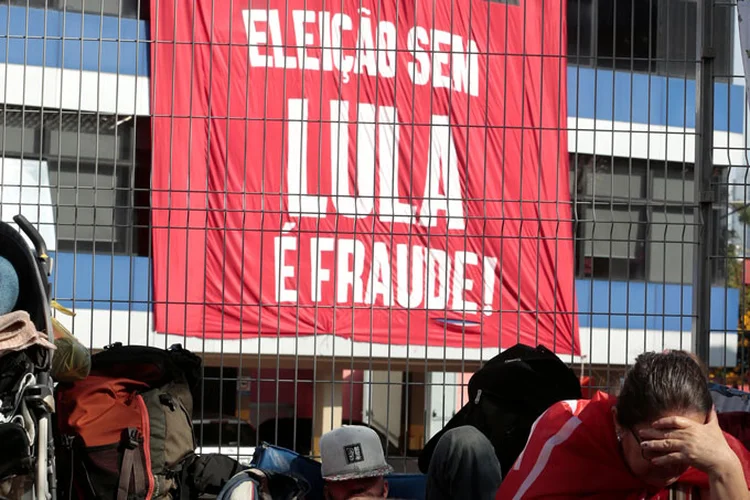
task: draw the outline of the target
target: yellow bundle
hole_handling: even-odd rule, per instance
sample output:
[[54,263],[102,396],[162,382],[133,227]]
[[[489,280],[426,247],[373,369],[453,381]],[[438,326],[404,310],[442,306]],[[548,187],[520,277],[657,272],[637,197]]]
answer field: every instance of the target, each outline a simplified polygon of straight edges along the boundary
[[[58,382],[72,382],[84,379],[88,376],[91,368],[91,358],[89,350],[79,342],[67,328],[53,316],[51,321],[55,339],[56,350],[53,356],[51,374],[54,380]],[[72,318],[75,314],[52,299],[50,307]]]

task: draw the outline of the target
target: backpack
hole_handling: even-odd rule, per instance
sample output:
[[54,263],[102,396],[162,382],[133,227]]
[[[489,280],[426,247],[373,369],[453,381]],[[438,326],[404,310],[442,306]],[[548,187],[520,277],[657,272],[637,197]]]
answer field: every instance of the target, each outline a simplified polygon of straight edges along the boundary
[[750,412],[750,393],[735,389],[722,385],[714,383],[709,383],[708,386],[717,414],[729,412]]
[[552,352],[542,345],[534,348],[519,343],[490,360],[471,377],[468,385],[469,401],[446,425],[441,431],[430,439],[419,456],[419,469],[427,474],[431,458],[438,441],[447,430],[464,425],[471,425],[480,430],[492,443],[501,466],[503,475],[510,469],[525,446],[533,424],[550,406],[559,401],[582,399],[580,383],[575,373]]
[[122,346],[119,342],[92,356],[91,374],[83,380],[57,386],[56,392],[58,443],[56,451],[59,490],[62,498],[75,499],[107,499],[118,500],[173,499],[178,494],[180,472],[185,461],[193,456],[196,445],[192,424],[193,391],[200,379],[201,359],[178,345],[166,350],[140,346]]
[[184,462],[180,482],[181,500],[196,500],[206,495],[217,496],[231,479],[240,472],[248,468],[237,461],[227,456],[219,454],[205,454],[207,455],[193,456]]

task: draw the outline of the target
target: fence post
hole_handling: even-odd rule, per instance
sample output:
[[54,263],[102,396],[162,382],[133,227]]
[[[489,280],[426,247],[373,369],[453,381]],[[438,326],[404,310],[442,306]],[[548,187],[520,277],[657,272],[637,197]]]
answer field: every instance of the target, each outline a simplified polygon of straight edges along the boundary
[[715,200],[713,158],[714,128],[714,62],[715,58],[713,38],[714,0],[697,0],[697,22],[698,26],[697,49],[696,95],[695,152],[695,198],[698,203],[695,216],[698,226],[695,232],[697,246],[694,255],[693,296],[693,312],[692,351],[708,364],[710,349],[710,324],[712,273],[711,250],[714,224],[713,207]]

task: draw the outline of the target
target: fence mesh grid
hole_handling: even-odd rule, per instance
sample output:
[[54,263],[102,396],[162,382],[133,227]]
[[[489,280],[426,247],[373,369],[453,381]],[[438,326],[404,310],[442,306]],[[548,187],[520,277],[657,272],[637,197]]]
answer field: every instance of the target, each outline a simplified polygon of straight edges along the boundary
[[[394,178],[389,217],[417,217],[415,205],[453,201],[450,182],[469,183],[463,168],[481,163],[482,169],[472,171],[491,187],[499,179],[523,184],[512,163],[487,161],[487,142],[470,140],[468,129],[513,129],[488,118],[493,107],[506,107],[481,96],[493,95],[494,88],[519,80],[522,90],[542,58],[538,42],[521,54],[496,54],[514,67],[472,94],[470,77],[453,72],[454,66],[472,60],[468,33],[457,28],[485,15],[486,40],[492,30],[492,9],[521,9],[561,16],[557,59],[568,85],[547,82],[568,106],[562,125],[551,132],[568,145],[569,179],[540,165],[531,184],[568,185],[570,197],[553,203],[570,208],[571,217],[558,217],[556,228],[572,227],[572,261],[552,258],[552,275],[572,274],[576,310],[540,311],[539,296],[548,285],[536,270],[522,271],[520,255],[504,255],[518,264],[518,291],[531,300],[512,307],[535,316],[576,314],[580,352],[560,354],[580,373],[585,390],[616,391],[627,367],[641,351],[690,348],[696,318],[709,318],[711,378],[730,385],[747,386],[750,270],[745,259],[750,224],[743,72],[735,2],[701,0],[446,1],[438,3],[389,2],[382,12],[367,12],[376,39],[377,89],[372,108],[351,102],[351,110],[321,111],[301,107],[317,101],[323,109],[323,85],[314,79],[308,101],[291,103],[284,87],[245,78],[212,81],[213,65],[229,65],[243,49],[248,67],[262,58],[263,69],[251,75],[292,74],[292,63],[328,65],[339,71],[348,56],[369,57],[345,32],[352,17],[315,18],[316,13],[348,12],[352,16],[370,3],[336,2],[193,2],[196,27],[207,23],[208,43],[182,38],[184,29],[175,28],[172,42],[155,41],[154,25],[170,25],[155,18],[162,11],[144,0],[10,0],[0,7],[0,52],[3,63],[0,205],[4,221],[21,212],[38,224],[54,252],[53,292],[57,300],[77,312],[74,318],[60,317],[78,339],[95,350],[113,342],[165,346],[180,340],[204,358],[204,378],[193,419],[203,450],[212,449],[247,458],[262,440],[314,455],[320,433],[341,423],[364,423],[379,431],[391,462],[400,471],[415,470],[415,457],[428,439],[466,402],[469,374],[497,352],[497,331],[494,346],[445,345],[419,349],[420,342],[354,341],[354,311],[363,310],[377,321],[395,309],[433,310],[426,306],[382,302],[393,289],[380,290],[382,301],[356,301],[351,297],[378,293],[371,282],[357,291],[357,248],[323,279],[344,286],[343,300],[321,299],[327,306],[302,303],[293,293],[283,305],[244,298],[242,280],[264,279],[274,287],[274,275],[257,278],[266,271],[262,256],[249,250],[234,261],[219,254],[222,275],[186,266],[184,274],[154,285],[154,266],[194,251],[183,234],[160,262],[154,258],[155,238],[162,238],[152,222],[157,158],[196,148],[190,141],[167,144],[155,139],[160,118],[178,130],[188,121],[207,128],[206,164],[224,165],[224,171],[190,163],[176,172],[162,171],[161,176],[178,187],[164,195],[177,200],[193,189],[186,206],[175,207],[173,229],[181,223],[204,232],[270,232],[265,224],[220,227],[231,216],[201,213],[198,223],[187,214],[197,198],[234,196],[266,200],[298,194],[322,179],[289,178],[279,191],[254,193],[247,176],[264,167],[268,178],[289,174],[294,154],[299,176],[325,168],[317,158],[331,136],[349,142],[337,154],[354,158],[342,194],[356,185],[362,196],[332,195],[337,223],[362,211],[383,207],[382,181],[376,174],[386,163],[384,151],[416,173],[409,151],[426,147],[446,165],[433,181],[444,187],[422,194]],[[252,308],[277,311],[277,326],[189,336],[188,312],[182,330],[166,334],[154,327],[155,287],[186,284],[199,276],[208,288],[235,286],[241,316]],[[180,116],[187,107],[176,92],[170,109],[154,102],[154,69],[162,62],[153,45],[171,44],[174,59],[185,56],[209,81],[203,91],[210,107],[237,94],[274,108],[258,117],[260,126],[229,102],[224,116]],[[445,73],[424,74],[428,91],[464,101],[465,121],[423,123],[420,107],[433,106],[432,97],[417,99],[418,66],[409,79],[385,80],[391,35],[416,59],[415,43],[428,63],[444,56]],[[501,313],[503,305],[463,302],[457,311],[446,264],[427,254],[428,276],[444,271],[424,292],[446,293],[437,309],[453,309],[441,326],[447,332],[459,322],[465,339],[483,324],[468,306]],[[415,230],[412,226],[344,226],[336,239],[368,237],[368,262],[378,240],[433,238],[443,250],[449,247],[450,208],[436,222],[437,230]],[[294,330],[306,308],[350,322],[345,338]],[[470,214],[465,235],[497,245],[488,232],[469,234],[492,218],[487,206],[541,204],[545,200],[484,198],[475,201],[481,210]],[[712,50],[710,89],[700,78],[702,59],[695,34],[701,35],[700,17],[709,11]],[[250,157],[260,148],[264,164],[236,167],[227,158],[209,159],[213,140]],[[713,95],[712,129],[701,131],[696,117],[697,94],[707,91]],[[338,61],[326,60],[315,30],[339,28]],[[398,106],[398,116],[389,116],[377,92],[412,95],[413,111]],[[275,219],[275,233],[281,239],[286,227],[277,201],[261,209],[263,220]],[[242,177],[224,185],[243,186],[242,192],[212,190],[212,176]],[[695,278],[711,285],[709,300],[695,310]],[[271,45],[300,27],[313,41]],[[713,147],[713,164],[701,164],[696,147],[703,141]],[[179,177],[200,167],[206,185],[197,188]],[[254,137],[233,135],[232,120],[264,133]],[[447,137],[442,128],[458,143],[444,155],[434,137]],[[710,184],[696,189],[697,167],[711,169]],[[222,18],[221,10],[253,13],[233,17],[229,27],[211,22]],[[501,28],[504,36],[529,37],[523,24]],[[294,288],[278,266],[275,293]],[[423,29],[408,40],[405,31],[417,25],[437,26],[440,17],[444,31]],[[286,147],[284,135],[308,142],[308,152]],[[544,245],[537,224],[520,236]],[[298,213],[316,205],[311,196],[299,194]],[[505,262],[490,288],[507,286]],[[447,166],[459,155],[458,178],[452,178]],[[385,146],[388,132],[408,144]],[[480,288],[489,282],[485,273],[471,275]],[[373,134],[369,147],[360,147],[361,134]],[[399,10],[420,15],[398,22]],[[566,107],[540,105],[542,115]],[[292,249],[301,248],[302,222]],[[302,55],[308,46],[321,60]],[[403,258],[388,252],[385,264]],[[266,48],[253,54],[253,40]]]

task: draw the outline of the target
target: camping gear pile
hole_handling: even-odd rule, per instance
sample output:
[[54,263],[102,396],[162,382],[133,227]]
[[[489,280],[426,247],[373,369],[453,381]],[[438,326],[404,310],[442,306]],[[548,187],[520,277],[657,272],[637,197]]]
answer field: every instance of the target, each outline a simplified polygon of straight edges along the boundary
[[116,344],[93,356],[52,313],[52,309],[71,317],[73,313],[52,299],[49,278],[53,267],[44,242],[38,231],[20,214],[14,221],[31,242],[31,247],[18,230],[9,224],[0,221],[0,443],[0,500],[73,499],[193,499],[205,494],[217,495],[231,477],[243,469],[237,461],[221,455],[197,456],[192,420],[193,393],[202,374],[201,359],[178,346],[166,349]]
[[55,393],[57,409],[57,467],[60,498],[83,499],[113,498],[118,500],[141,499],[191,499],[203,494],[217,494],[227,481],[243,468],[236,461],[228,457],[211,455],[197,457],[193,422],[193,395],[199,384],[202,370],[200,358],[178,345],[165,349],[141,346],[127,346],[117,343],[92,356],[90,374],[83,380],[58,384]]
[[[32,243],[33,250],[15,228],[0,221],[0,443],[0,499],[41,499],[190,500],[209,495],[228,500],[241,498],[249,488],[262,493],[263,498],[324,498],[320,464],[290,450],[263,444],[257,447],[251,466],[246,468],[232,458],[218,454],[198,455],[193,422],[193,401],[202,376],[201,358],[177,345],[164,349],[115,343],[93,356],[52,313],[53,309],[69,317],[75,314],[50,298],[51,261],[42,237],[26,219],[18,215],[14,220]],[[581,399],[581,383],[573,371],[548,349],[517,344],[486,363],[468,382],[469,402],[426,445],[419,458],[420,469],[426,474],[436,443],[447,429],[469,424],[480,430],[493,444],[502,468],[507,471],[522,452],[534,421],[556,401]],[[750,443],[750,397],[743,392],[710,386],[721,417]],[[390,474],[391,496],[422,499],[426,477],[420,474]]]

